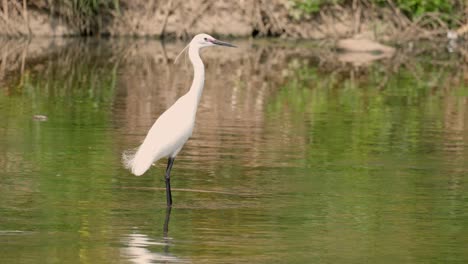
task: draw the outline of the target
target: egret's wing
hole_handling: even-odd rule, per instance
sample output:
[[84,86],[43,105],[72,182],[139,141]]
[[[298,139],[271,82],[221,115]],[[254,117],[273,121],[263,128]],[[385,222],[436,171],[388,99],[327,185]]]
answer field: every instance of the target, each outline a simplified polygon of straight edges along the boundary
[[[171,143],[175,141],[173,138],[174,134],[165,133],[168,128],[164,126],[164,122],[156,122],[150,130],[145,139],[138,149],[133,159],[131,169],[133,174],[140,176],[148,170],[152,164],[161,158],[170,154],[170,147]],[[159,121],[162,119],[157,119]]]
[[176,103],[158,118],[149,131],[145,139],[133,156],[128,154],[127,158],[126,167],[131,169],[132,173],[139,176],[148,170],[153,163],[163,157],[171,155],[172,153],[181,148],[186,141],[190,136],[192,132],[194,120],[194,116],[187,108],[183,101],[179,99]]

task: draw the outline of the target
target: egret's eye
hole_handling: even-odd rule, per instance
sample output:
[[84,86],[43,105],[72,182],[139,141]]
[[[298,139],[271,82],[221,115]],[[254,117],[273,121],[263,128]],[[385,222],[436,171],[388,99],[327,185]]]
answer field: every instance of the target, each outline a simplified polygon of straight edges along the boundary
[[209,40],[205,37],[204,40],[207,41]]

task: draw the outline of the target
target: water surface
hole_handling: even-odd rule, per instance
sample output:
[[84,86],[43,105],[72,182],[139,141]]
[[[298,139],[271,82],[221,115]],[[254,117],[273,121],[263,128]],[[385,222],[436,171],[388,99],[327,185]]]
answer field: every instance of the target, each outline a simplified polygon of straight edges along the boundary
[[[191,64],[183,59],[175,66],[172,61],[184,45],[150,40],[67,40],[44,44],[9,42],[3,45],[0,75],[0,262],[5,263],[394,263],[466,263],[468,239],[468,89],[465,76],[468,70],[452,55],[440,54],[444,67],[434,64],[432,56],[422,55],[399,65],[396,59],[361,67],[337,64],[323,56],[323,47],[313,43],[280,43],[237,41],[240,49],[207,49],[203,55],[206,66],[206,83],[193,136],[176,159],[172,174],[174,206],[170,212],[166,209],[163,172],[167,161],[163,160],[142,177],[132,176],[121,164],[121,152],[139,145],[156,118],[187,90],[191,81]],[[47,120],[38,120],[34,115],[45,115]]]

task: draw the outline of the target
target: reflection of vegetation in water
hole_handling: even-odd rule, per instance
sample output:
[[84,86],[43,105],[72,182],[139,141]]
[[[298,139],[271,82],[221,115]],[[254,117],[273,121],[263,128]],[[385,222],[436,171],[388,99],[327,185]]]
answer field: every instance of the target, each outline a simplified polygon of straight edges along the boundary
[[[428,125],[440,125],[443,120],[440,115],[441,99],[438,95],[444,91],[441,87],[450,85],[451,69],[441,70],[437,67],[424,66],[419,63],[417,72],[423,75],[415,77],[415,73],[409,70],[401,68],[397,73],[389,77],[383,66],[375,65],[369,68],[367,75],[361,76],[357,73],[349,78],[343,78],[342,74],[332,73],[319,73],[316,67],[303,66],[296,69],[293,78],[279,91],[274,100],[269,103],[268,112],[270,116],[283,116],[288,115],[292,117],[291,122],[302,128],[297,130],[313,136],[315,144],[323,144],[328,146],[323,149],[333,150],[335,145],[341,147],[330,154],[330,158],[345,155],[350,151],[357,151],[362,155],[362,148],[372,147],[366,151],[369,155],[376,147],[384,145],[388,147],[386,151],[396,151],[392,147],[405,147],[397,151],[420,151],[431,146],[418,142],[417,134]],[[406,146],[395,146],[394,142],[406,142]],[[338,139],[343,140],[342,144],[331,144]],[[458,89],[462,90],[463,84]]]
[[[424,157],[423,153],[441,153],[444,139],[442,134],[433,134],[428,141],[426,135],[438,129],[444,129],[444,125],[452,117],[443,115],[450,106],[446,99],[455,92],[447,92],[439,87],[450,83],[451,74],[450,70],[440,73],[435,80],[434,73],[437,68],[424,66],[424,75],[418,79],[408,70],[402,68],[395,74],[388,78],[379,66],[371,67],[367,76],[345,79],[337,74],[317,74],[317,68],[305,66],[298,69],[290,81],[286,83],[269,104],[267,111],[269,123],[281,122],[285,128],[284,134],[291,137],[298,136],[308,143],[302,155],[306,163],[313,167],[322,167],[326,164],[334,164],[342,162],[349,164],[355,163],[364,164],[371,162],[380,155],[406,156],[408,161],[413,157]],[[380,91],[378,87],[384,78],[388,79]],[[463,88],[451,87],[456,90]]]
[[[111,108],[114,100],[117,70],[117,65],[105,63],[106,59],[82,54],[74,48],[47,61],[28,68],[23,75],[8,83],[5,88],[6,93],[0,93],[0,106],[7,106],[2,110],[4,118],[0,127],[0,133],[6,136],[6,141],[0,141],[1,156],[0,162],[5,164],[6,171],[0,171],[0,186],[7,186],[0,189],[0,199],[7,204],[14,205],[6,209],[2,208],[2,216],[8,222],[0,221],[1,229],[12,230],[24,230],[25,226],[24,221],[11,221],[20,215],[22,219],[41,219],[27,226],[27,231],[41,230],[40,241],[49,241],[50,232],[63,232],[76,237],[74,244],[61,244],[59,240],[55,240],[48,245],[48,250],[56,250],[62,259],[70,259],[77,256],[74,248],[80,247],[80,260],[84,263],[93,263],[92,259],[106,259],[99,250],[93,250],[91,240],[100,239],[106,236],[106,209],[111,206],[101,204],[109,202],[108,193],[100,191],[101,186],[109,186],[111,178],[104,173],[109,167],[102,165],[118,162],[114,149],[113,137],[107,128],[111,123]],[[47,115],[47,122],[33,121],[33,114]],[[75,214],[64,214],[63,208],[76,208]],[[38,248],[33,239],[30,243],[39,250],[37,254],[44,254],[42,245]],[[15,182],[4,183],[2,179],[14,179]],[[29,211],[22,211],[26,203]],[[2,177],[4,173],[8,173],[9,177]],[[6,187],[15,186],[14,190]],[[16,186],[23,186],[19,191]],[[95,254],[87,261],[90,254]]]
[[112,101],[113,97],[113,91],[116,79],[116,65],[106,65],[103,59],[98,60],[93,56],[79,57],[79,55],[61,54],[51,60],[46,64],[40,64],[36,66],[26,74],[21,77],[20,83],[17,87],[18,91],[34,97],[36,95],[51,99],[60,97],[67,98],[76,102],[92,102],[96,107],[100,104]]
[[[466,152],[442,151],[444,138],[453,134],[447,122],[454,112],[463,114],[466,110],[448,111],[447,104],[462,104],[463,99],[453,96],[467,91],[453,66],[437,67],[417,62],[395,70],[387,65],[377,64],[363,70],[340,71],[335,64],[330,71],[310,63],[306,58],[295,59],[283,50],[272,49],[259,65],[237,58],[232,69],[242,68],[246,73],[244,78],[218,78],[217,73],[231,72],[221,67],[227,63],[220,57],[221,68],[207,62],[207,76],[221,80],[207,82],[203,102],[211,110],[198,113],[199,129],[176,163],[175,186],[195,192],[176,191],[177,204],[170,223],[170,253],[190,258],[195,262],[242,262],[271,263],[283,258],[289,263],[334,262],[338,256],[347,262],[351,259],[362,261],[362,255],[381,263],[382,258],[420,259],[424,263],[450,256],[455,259],[463,257],[462,243],[453,244],[463,238],[468,225],[460,213],[466,188],[461,184],[466,173]],[[115,91],[117,67],[107,56],[91,45],[83,52],[72,49],[50,58],[48,62],[27,67],[22,78],[12,81],[0,96],[0,109],[5,115],[5,122],[0,123],[0,205],[0,229],[38,231],[17,241],[17,246],[4,249],[4,259],[16,259],[19,254],[32,258],[54,258],[85,263],[103,263],[122,258],[118,250],[128,242],[120,239],[130,234],[143,234],[157,242],[164,222],[164,190],[154,190],[163,186],[164,160],[145,177],[134,178],[119,163],[123,135],[135,134],[142,139],[148,127],[132,132],[133,121],[146,111],[127,109],[146,101],[166,107],[159,99],[169,98],[168,104],[179,96],[164,73],[172,70],[146,54],[160,54],[139,44],[134,50],[137,56],[121,60],[118,96]],[[49,117],[47,122],[32,121],[32,114],[43,114]],[[221,121],[207,122],[206,116],[218,111]],[[159,112],[146,110],[150,126]],[[463,139],[455,139],[451,147],[464,147]],[[147,247],[152,252],[159,252],[161,245]],[[237,103],[230,105],[235,88]],[[247,49],[245,57],[255,58]],[[206,193],[195,190],[215,190]],[[139,83],[155,85],[150,88]]]
[[[367,248],[369,243],[379,246],[370,257],[381,254],[378,248],[385,248],[386,254],[402,256],[391,244],[412,245],[422,242],[415,237],[428,237],[417,228],[421,214],[430,214],[434,220],[428,225],[436,227],[440,237],[426,240],[425,250],[430,248],[432,253],[426,256],[421,247],[416,248],[413,254],[423,259],[444,259],[449,255],[454,259],[464,259],[467,254],[458,252],[451,255],[439,250],[437,245],[444,245],[462,236],[453,231],[468,226],[464,216],[456,211],[462,202],[444,198],[449,187],[451,195],[459,195],[465,188],[451,186],[450,182],[456,182],[467,168],[463,161],[466,154],[444,151],[445,136],[453,133],[445,123],[453,117],[444,115],[450,106],[446,98],[453,98],[453,92],[446,92],[445,88],[453,76],[453,69],[434,67],[422,63],[417,65],[421,70],[422,75],[417,77],[409,69],[401,68],[393,75],[387,76],[381,65],[374,65],[366,75],[345,78],[340,74],[321,73],[317,66],[301,66],[295,69],[295,73],[270,101],[267,110],[267,126],[279,127],[275,139],[303,137],[304,149],[292,140],[289,147],[292,151],[301,152],[303,163],[308,169],[302,172],[293,169],[286,172],[282,187],[303,202],[277,211],[277,215],[301,227],[290,231],[281,241],[290,245],[293,252],[305,241],[317,247],[321,246],[323,234],[306,233],[302,230],[322,230],[324,225],[331,243],[338,248],[350,248],[346,241],[355,240],[355,252],[348,252],[348,257],[358,259],[366,252],[357,250]],[[438,181],[439,187],[434,189],[420,184]],[[320,253],[314,256],[321,260],[335,257]],[[383,233],[393,233],[384,241],[378,240]],[[384,78],[388,78],[382,89],[377,89]],[[302,215],[306,222],[297,223],[298,215]],[[456,98],[455,103],[463,103],[465,98]],[[453,215],[450,220],[444,219],[447,214]],[[400,226],[402,219],[410,224]],[[284,160],[288,157],[282,156],[277,160]],[[449,87],[455,90],[463,87]],[[304,173],[300,178],[297,173]]]

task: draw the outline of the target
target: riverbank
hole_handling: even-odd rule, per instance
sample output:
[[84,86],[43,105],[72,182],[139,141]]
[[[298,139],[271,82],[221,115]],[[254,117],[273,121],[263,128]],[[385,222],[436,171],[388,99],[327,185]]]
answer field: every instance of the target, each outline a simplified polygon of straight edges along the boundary
[[217,35],[240,37],[273,37],[321,40],[325,39],[362,38],[387,42],[405,42],[411,40],[442,38],[446,39],[448,32],[455,32],[459,36],[463,36],[468,30],[468,7],[461,1],[452,0],[456,5],[449,15],[430,11],[414,17],[398,6],[399,1],[388,1],[382,4],[375,4],[379,1],[354,0],[350,1],[336,1],[332,4],[322,4],[315,10],[306,4],[314,1],[279,0],[265,1],[223,1],[205,0],[186,2],[178,0],[156,1],[102,1],[96,6],[78,8],[64,4],[50,4],[43,1],[33,0],[29,1],[4,1],[0,9],[0,36],[14,37],[19,36],[74,36],[85,35],[180,38],[185,38],[201,32]]

